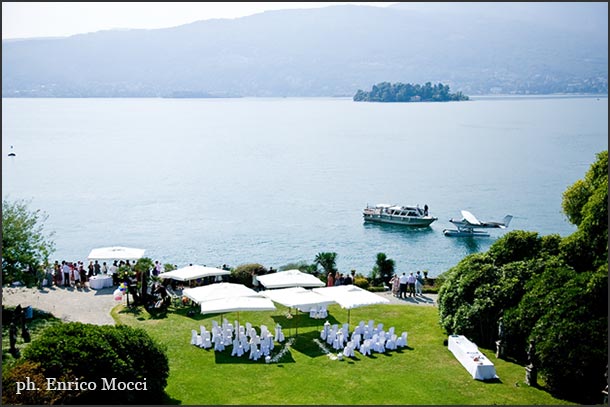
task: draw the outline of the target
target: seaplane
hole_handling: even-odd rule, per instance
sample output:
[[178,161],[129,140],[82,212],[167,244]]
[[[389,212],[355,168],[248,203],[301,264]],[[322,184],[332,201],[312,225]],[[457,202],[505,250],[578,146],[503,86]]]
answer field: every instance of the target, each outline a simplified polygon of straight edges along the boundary
[[506,215],[502,222],[483,222],[478,220],[473,214],[465,210],[461,210],[462,219],[458,220],[452,219],[448,220],[455,225],[458,229],[444,229],[442,233],[446,236],[484,237],[488,237],[489,233],[483,230],[476,230],[478,229],[497,228],[506,229],[512,219],[512,215]]

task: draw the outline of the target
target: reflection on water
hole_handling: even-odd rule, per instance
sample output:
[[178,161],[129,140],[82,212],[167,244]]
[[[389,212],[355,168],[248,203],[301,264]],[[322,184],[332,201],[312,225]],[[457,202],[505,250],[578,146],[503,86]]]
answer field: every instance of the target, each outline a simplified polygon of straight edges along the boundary
[[456,236],[452,237],[446,237],[455,243],[454,245],[463,249],[466,249],[467,253],[470,254],[476,253],[482,251],[481,244],[482,239],[486,244],[486,246],[489,246],[490,237],[484,237],[480,236],[476,237],[470,236]]
[[365,230],[374,230],[379,231],[383,233],[403,236],[408,237],[421,237],[429,235],[434,233],[433,229],[429,226],[423,227],[418,227],[406,226],[393,224],[379,223],[365,222],[363,223]]

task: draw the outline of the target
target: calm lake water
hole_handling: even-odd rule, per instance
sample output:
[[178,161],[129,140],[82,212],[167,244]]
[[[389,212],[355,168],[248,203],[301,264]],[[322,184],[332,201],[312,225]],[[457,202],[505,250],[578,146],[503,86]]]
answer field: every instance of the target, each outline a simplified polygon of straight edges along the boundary
[[[459,216],[462,208],[470,211],[481,220],[501,220],[507,213],[515,216],[508,230],[518,229],[565,236],[576,230],[560,211],[564,189],[583,176],[599,152],[608,148],[608,97],[488,98],[448,103],[392,104],[356,103],[348,99],[312,98],[236,99],[2,99],[2,198],[30,200],[30,207],[47,212],[46,230],[55,232],[56,251],[51,260],[85,260],[91,248],[116,245],[145,248],[147,257],[180,266],[190,263],[217,266],[256,262],[277,268],[291,262],[312,262],[319,251],[335,251],[340,271],[367,274],[375,264],[376,254],[382,251],[395,260],[397,271],[429,270],[431,277],[444,272],[469,253],[485,251],[505,230],[492,230],[490,238],[469,239],[444,237],[442,230],[453,226],[448,219]],[[438,220],[426,229],[410,230],[401,227],[363,224],[362,210],[367,204],[427,204]],[[18,156],[6,156],[12,144]]]

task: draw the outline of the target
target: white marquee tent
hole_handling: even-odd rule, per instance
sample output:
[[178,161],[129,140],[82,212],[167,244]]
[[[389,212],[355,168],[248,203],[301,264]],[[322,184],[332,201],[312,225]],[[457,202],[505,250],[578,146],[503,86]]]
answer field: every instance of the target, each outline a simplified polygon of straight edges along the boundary
[[218,283],[192,288],[187,288],[183,290],[183,295],[190,299],[200,305],[202,302],[215,300],[224,298],[247,297],[260,297],[260,294],[242,284],[228,283],[224,282],[222,283]]
[[389,300],[371,292],[354,285],[341,285],[330,287],[314,288],[313,291],[323,295],[323,296],[336,302],[343,308],[348,310],[348,324],[349,322],[350,309],[371,305],[389,303]]
[[312,307],[322,305],[326,305],[334,303],[335,301],[313,291],[305,289],[301,287],[291,287],[289,288],[263,291],[261,294],[275,302],[276,302],[291,308],[298,308],[304,311],[308,311]]
[[[307,312],[313,307],[332,304],[334,301],[322,295],[307,289],[300,287],[292,287],[280,289],[262,291],[261,293],[273,301],[291,308],[297,308],[297,315],[299,310]],[[298,320],[296,326],[296,332],[298,335]],[[298,314],[297,318],[301,318]]]
[[258,276],[258,280],[265,288],[270,289],[293,287],[322,287],[326,284],[316,277],[310,274],[302,272],[296,269],[294,269]]
[[187,281],[210,276],[229,275],[231,270],[225,270],[217,268],[197,265],[190,266],[184,267],[174,270],[168,272],[160,273],[159,276],[161,278],[168,279],[166,278],[182,281]]
[[233,297],[223,298],[207,301],[203,301],[200,306],[202,314],[213,313],[239,312],[242,311],[262,311],[275,310],[276,308],[271,300],[267,298],[259,296],[243,296],[239,297]]
[[123,247],[114,246],[116,247],[108,247],[98,248],[92,249],[88,256],[88,259],[93,260],[136,260],[142,258],[146,249],[144,249]]

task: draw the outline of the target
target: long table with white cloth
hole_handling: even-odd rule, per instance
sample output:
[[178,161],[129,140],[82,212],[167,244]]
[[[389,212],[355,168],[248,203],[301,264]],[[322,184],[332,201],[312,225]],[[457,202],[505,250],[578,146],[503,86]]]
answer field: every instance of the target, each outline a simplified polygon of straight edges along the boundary
[[448,349],[453,353],[456,358],[472,376],[474,379],[483,380],[495,379],[499,377],[496,374],[495,368],[493,363],[479,351],[476,345],[464,336],[460,335],[451,335],[448,339]]
[[89,280],[89,285],[91,289],[99,290],[100,289],[113,286],[113,280],[112,276],[106,275],[95,275],[97,276],[92,276]]

